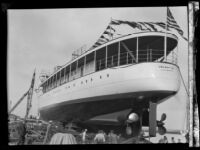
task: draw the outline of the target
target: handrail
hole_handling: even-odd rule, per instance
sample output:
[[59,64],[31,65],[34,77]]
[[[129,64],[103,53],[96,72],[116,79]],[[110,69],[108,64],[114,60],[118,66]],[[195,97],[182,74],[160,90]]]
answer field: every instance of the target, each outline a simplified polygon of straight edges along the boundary
[[[132,55],[136,57],[136,52],[132,51],[121,53],[118,61],[118,54],[117,54],[107,57],[107,65],[105,65],[106,61],[106,58],[104,58],[97,60],[96,61],[97,70],[100,70],[114,66],[124,65],[128,64],[132,63],[131,64],[143,62],[162,62],[162,59],[161,59],[164,55],[164,50],[156,49],[140,49],[138,52],[138,62],[136,62],[134,58],[129,54],[132,53]],[[173,52],[168,54],[167,62],[170,62],[176,64],[177,62],[177,54]],[[171,53],[171,57],[170,55]],[[119,61],[119,63],[117,62]]]
[[[118,57],[118,53],[114,55],[108,56],[107,58],[103,58],[98,60],[95,60],[95,67],[93,66],[91,66],[97,69],[93,72],[108,68],[115,67],[123,65],[134,64],[144,62],[163,62],[164,52],[164,50],[156,49],[139,49],[138,51],[138,55],[136,55],[136,49],[135,51],[131,51],[120,53],[119,53],[120,55]],[[65,74],[58,83],[58,81],[52,85],[52,83],[51,82],[50,87],[47,88],[43,91],[45,92],[50,90],[65,83],[80,77],[76,75],[78,74],[73,75],[69,74],[67,74],[67,78]],[[176,53],[172,51],[173,52],[168,53],[167,58],[165,61],[170,63],[177,64],[177,55]],[[136,61],[137,59],[137,63]],[[133,56],[135,57],[132,57]]]

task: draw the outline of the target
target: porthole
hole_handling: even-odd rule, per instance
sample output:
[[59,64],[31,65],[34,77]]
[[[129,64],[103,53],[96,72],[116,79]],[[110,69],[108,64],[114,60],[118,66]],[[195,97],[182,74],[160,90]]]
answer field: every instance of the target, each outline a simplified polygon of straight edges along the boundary
[[100,76],[100,78],[101,80],[102,76]]
[[109,74],[107,74],[107,77],[109,77]]

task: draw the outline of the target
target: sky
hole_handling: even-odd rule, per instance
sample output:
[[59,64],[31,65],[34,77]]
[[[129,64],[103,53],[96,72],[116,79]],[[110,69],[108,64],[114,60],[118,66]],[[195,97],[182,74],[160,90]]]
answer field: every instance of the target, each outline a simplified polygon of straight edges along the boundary
[[[7,77],[8,100],[11,101],[11,106],[13,106],[22,96],[30,86],[34,69],[36,69],[36,76],[35,89],[40,84],[39,75],[42,70],[50,71],[51,72],[55,66],[66,64],[71,58],[72,52],[86,44],[88,49],[92,46],[103,32],[112,18],[113,19],[133,21],[151,21],[155,22],[157,21],[166,22],[166,7],[133,7],[127,8],[97,8],[55,9],[12,9],[8,10],[8,32],[7,69],[8,79]],[[160,118],[161,112],[169,112],[167,125],[165,126],[174,127],[174,123],[176,124],[176,128],[182,128],[185,117],[184,112],[185,114],[186,103],[188,100],[186,92],[182,83],[181,82],[181,87],[178,93],[168,100],[158,106],[158,118]],[[187,42],[183,39],[175,32],[175,34],[179,37],[178,54],[178,62],[186,87],[188,87],[188,47]],[[169,7],[176,21],[184,32],[184,36],[187,37],[188,35],[187,7]],[[23,117],[25,116],[26,104],[26,97],[23,102],[15,109],[13,113]],[[32,102],[33,106],[30,113],[36,115],[39,104],[37,100],[37,94],[34,93]],[[180,121],[176,121],[178,117]]]

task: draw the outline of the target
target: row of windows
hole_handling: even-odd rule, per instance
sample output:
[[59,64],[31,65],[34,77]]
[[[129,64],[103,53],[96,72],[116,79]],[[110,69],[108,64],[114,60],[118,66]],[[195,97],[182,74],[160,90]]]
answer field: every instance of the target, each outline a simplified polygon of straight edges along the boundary
[[[93,82],[93,78],[90,78],[90,80],[87,80],[86,78],[85,83],[87,83],[90,81]],[[100,74],[99,78],[102,79],[102,76]],[[84,81],[81,81],[81,84],[84,84]],[[46,92],[44,88],[43,91],[44,93],[47,92],[47,90]],[[77,85],[74,83],[73,86],[74,87]],[[107,74],[107,79],[109,76],[109,74]],[[65,88],[70,88],[70,85],[67,87]]]
[[[117,66],[118,56],[116,55],[120,54],[120,58],[119,62],[122,62],[118,65],[124,65],[123,61],[124,55],[123,53],[127,51],[126,50],[123,45],[118,42],[113,44],[112,44],[102,48],[89,54],[85,56],[84,56],[71,64],[62,69],[53,76],[43,83],[42,86],[44,90],[42,91],[46,92],[56,87],[68,82],[72,80],[74,80],[85,75],[93,72],[102,70],[108,67],[110,67]],[[123,41],[126,45],[134,54],[135,56],[136,50],[136,39],[129,39],[124,41]],[[126,63],[130,60],[127,58],[131,56],[125,55]]]
[[[163,49],[164,38],[163,37],[155,36],[149,36],[145,37],[141,37],[128,39],[118,42],[109,45],[99,49],[90,53],[85,56],[83,56],[74,62],[63,68],[47,80],[42,84],[43,90],[45,92],[70,81],[79,78],[88,74],[94,72],[105,69],[109,67],[111,67],[129,64],[148,61],[149,60],[153,61],[157,59],[162,57],[164,54],[157,54],[157,51],[152,51],[149,56],[149,49]],[[151,42],[150,46],[149,42]],[[149,57],[151,58],[153,59],[149,59]]]

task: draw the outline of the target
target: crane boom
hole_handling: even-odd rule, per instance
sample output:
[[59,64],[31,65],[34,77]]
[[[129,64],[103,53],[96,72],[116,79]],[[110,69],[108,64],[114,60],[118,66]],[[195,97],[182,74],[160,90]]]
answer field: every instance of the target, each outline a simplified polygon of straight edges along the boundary
[[10,111],[9,109],[9,116],[13,110],[21,103],[24,98],[28,95],[27,102],[27,107],[26,112],[25,119],[27,119],[31,106],[32,97],[33,93],[34,84],[35,80],[35,71],[34,69],[34,73],[32,78],[31,85],[29,89],[19,100],[13,107]]
[[19,99],[19,101],[11,108],[13,109],[9,110],[9,114],[11,114],[11,113],[22,101],[26,96],[28,94],[29,90]]

